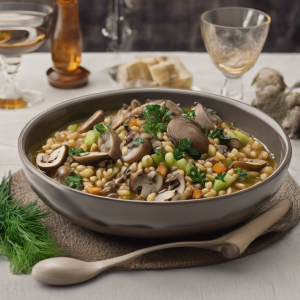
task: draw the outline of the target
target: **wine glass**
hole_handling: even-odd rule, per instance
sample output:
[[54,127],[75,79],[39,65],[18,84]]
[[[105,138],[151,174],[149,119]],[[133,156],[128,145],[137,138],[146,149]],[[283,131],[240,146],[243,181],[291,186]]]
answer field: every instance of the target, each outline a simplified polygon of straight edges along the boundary
[[50,6],[33,3],[11,2],[0,3],[0,53],[2,56],[0,59],[0,66],[6,79],[6,85],[0,92],[0,108],[9,109],[14,109],[18,108],[29,107],[44,100],[43,95],[38,91],[21,89],[15,81],[15,77],[20,68],[21,60],[21,55],[27,53],[37,50],[46,40],[50,35],[53,18],[53,10]]
[[271,18],[265,13],[254,9],[238,7],[225,7],[211,10],[202,14],[201,19],[201,31],[205,46],[215,66],[223,73],[226,78],[225,83],[221,91],[222,95],[233,98],[241,101],[243,96],[242,81],[241,76],[253,67],[264,45],[269,29]]

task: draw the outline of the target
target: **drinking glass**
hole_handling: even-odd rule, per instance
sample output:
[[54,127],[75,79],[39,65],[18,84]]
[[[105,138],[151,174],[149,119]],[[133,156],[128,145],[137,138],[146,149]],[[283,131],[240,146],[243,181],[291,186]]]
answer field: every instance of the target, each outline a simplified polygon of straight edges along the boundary
[[225,76],[225,83],[221,91],[222,95],[242,101],[243,94],[242,83],[242,75],[253,67],[264,45],[269,29],[271,18],[265,13],[254,9],[238,7],[225,7],[211,10],[202,14],[201,19],[201,31],[205,46],[214,64]]
[[6,85],[0,92],[0,108],[11,109],[29,107],[44,100],[43,96],[39,91],[20,89],[15,80],[15,76],[20,69],[21,59],[21,55],[27,53],[35,51],[43,44],[50,34],[53,18],[53,10],[50,6],[32,3],[11,2],[0,3],[0,53],[2,56],[0,59],[0,65],[6,80]]

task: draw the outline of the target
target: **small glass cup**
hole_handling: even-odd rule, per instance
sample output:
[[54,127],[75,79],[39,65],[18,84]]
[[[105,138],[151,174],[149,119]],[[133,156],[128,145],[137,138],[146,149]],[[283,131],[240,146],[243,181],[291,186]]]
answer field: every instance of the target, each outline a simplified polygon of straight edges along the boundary
[[265,13],[254,9],[238,7],[225,7],[211,10],[202,14],[201,19],[201,31],[205,46],[215,66],[223,73],[226,78],[225,83],[221,91],[221,95],[240,100],[243,98],[242,75],[253,67],[263,47],[268,34],[271,18]]

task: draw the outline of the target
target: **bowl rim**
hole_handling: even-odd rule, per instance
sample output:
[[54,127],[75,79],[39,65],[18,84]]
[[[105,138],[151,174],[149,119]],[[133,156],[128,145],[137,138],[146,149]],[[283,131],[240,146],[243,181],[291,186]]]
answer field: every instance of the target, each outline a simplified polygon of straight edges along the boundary
[[[208,202],[225,200],[233,195],[242,195],[266,184],[279,175],[289,162],[292,155],[292,148],[290,140],[287,135],[278,123],[268,115],[255,107],[243,102],[219,95],[206,92],[202,92],[170,88],[157,87],[153,88],[137,88],[114,90],[90,94],[61,102],[43,111],[30,120],[24,127],[21,132],[18,139],[18,149],[19,155],[22,161],[30,171],[44,180],[49,184],[55,188],[59,188],[66,189],[72,192],[78,193],[80,195],[84,194],[86,196],[92,197],[98,200],[102,199],[130,204],[147,205],[182,205],[188,203]],[[151,201],[140,201],[129,199],[122,199],[112,198],[90,194],[62,185],[49,177],[44,173],[33,165],[26,154],[23,145],[23,140],[24,134],[30,125],[36,120],[52,110],[61,106],[67,106],[71,103],[81,102],[97,96],[112,96],[122,94],[132,94],[130,93],[141,92],[147,93],[156,92],[165,92],[184,95],[188,94],[196,96],[200,94],[209,98],[234,104],[239,108],[244,106],[248,106],[255,111],[257,116],[261,115],[267,118],[269,124],[279,128],[286,144],[287,150],[282,160],[282,162],[274,172],[266,179],[259,183],[245,189],[236,192],[232,194],[227,194],[220,196],[208,198],[193,199],[176,201],[153,202]],[[275,128],[274,130],[280,135],[280,134]]]

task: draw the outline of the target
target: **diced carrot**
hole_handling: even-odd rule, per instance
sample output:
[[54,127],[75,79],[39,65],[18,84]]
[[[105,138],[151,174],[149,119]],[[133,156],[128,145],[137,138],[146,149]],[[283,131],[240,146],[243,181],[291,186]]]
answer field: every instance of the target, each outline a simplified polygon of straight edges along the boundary
[[215,173],[220,174],[220,173],[225,171],[226,169],[226,167],[220,162],[216,163],[213,167],[214,168],[212,168]]
[[163,178],[164,177],[167,175],[168,169],[168,168],[161,163],[160,163],[157,169],[158,172],[162,174]]
[[91,186],[89,186],[86,188],[88,193],[96,195],[100,195],[101,189],[102,188]]
[[193,199],[197,199],[201,198],[202,195],[200,190],[198,189],[194,189],[193,194]]
[[130,127],[137,126],[138,126],[137,121],[133,120],[135,121],[131,121],[130,123]]

